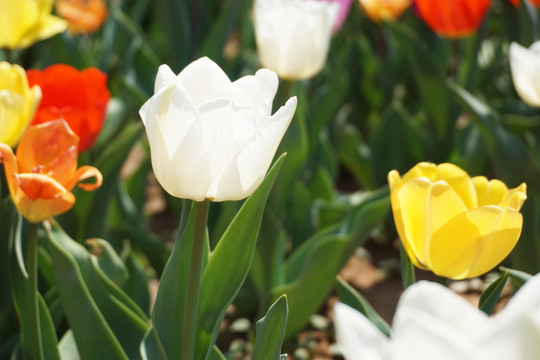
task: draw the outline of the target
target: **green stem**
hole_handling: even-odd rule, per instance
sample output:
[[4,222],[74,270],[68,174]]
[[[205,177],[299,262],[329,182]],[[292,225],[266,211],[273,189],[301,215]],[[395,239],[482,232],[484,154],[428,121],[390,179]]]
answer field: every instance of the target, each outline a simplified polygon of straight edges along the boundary
[[537,40],[538,38],[538,18],[536,8],[531,4],[530,0],[523,0],[523,3],[526,9],[526,10],[531,22],[532,38],[533,42]]
[[37,267],[38,251],[38,238],[37,234],[38,228],[38,223],[29,223],[28,236],[27,261],[28,283],[28,311],[30,326],[32,350],[34,360],[43,360],[43,351],[41,341],[41,336],[39,322],[38,295]]
[[11,64],[12,62],[12,54],[11,49],[8,48],[4,48],[6,61]]
[[447,285],[448,287],[448,278],[441,276],[437,275],[437,283],[438,283],[446,287]]
[[198,316],[198,309],[200,292],[200,288],[206,231],[210,200],[208,199],[196,203],[195,224],[191,254],[191,258],[184,310],[180,355],[180,360],[193,360],[195,352],[196,330]]

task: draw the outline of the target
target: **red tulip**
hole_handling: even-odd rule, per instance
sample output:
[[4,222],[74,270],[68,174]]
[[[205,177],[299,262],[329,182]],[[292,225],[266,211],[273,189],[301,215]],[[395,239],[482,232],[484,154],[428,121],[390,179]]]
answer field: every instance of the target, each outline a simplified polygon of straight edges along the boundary
[[[518,7],[521,2],[523,2],[523,0],[508,0],[516,7]],[[540,7],[540,0],[529,0],[532,5],[536,7]]]
[[107,86],[107,76],[96,68],[90,68],[80,71],[68,65],[56,64],[41,71],[33,69],[27,72],[30,86],[39,85],[42,91],[43,98],[31,124],[38,124],[61,118],[65,119],[69,126],[80,138],[79,152],[86,151],[93,145],[103,126],[107,105],[110,95]]
[[0,163],[3,163],[7,182],[12,199],[18,210],[28,221],[36,223],[68,211],[75,202],[75,197],[71,190],[79,181],[90,178],[95,178],[95,183],[84,183],[77,185],[87,191],[93,190],[101,186],[102,176],[97,168],[90,166],[83,166],[77,169],[77,144],[79,140],[76,134],[70,129],[65,121],[60,119],[29,127],[20,140],[16,155],[7,144],[0,143]]
[[491,0],[415,0],[415,5],[418,12],[427,25],[436,33],[441,36],[452,38],[458,38],[467,36],[473,33],[481,24],[490,5]]

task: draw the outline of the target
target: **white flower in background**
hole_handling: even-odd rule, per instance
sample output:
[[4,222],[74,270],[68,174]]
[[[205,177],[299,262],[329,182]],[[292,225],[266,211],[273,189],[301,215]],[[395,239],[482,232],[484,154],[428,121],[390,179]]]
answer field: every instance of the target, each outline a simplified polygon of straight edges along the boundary
[[333,27],[338,15],[340,4],[333,2],[306,0],[255,0],[254,7],[254,21],[257,46],[260,61],[263,66],[274,71],[283,79],[294,80],[307,79],[317,74],[325,65]]
[[201,201],[207,198],[213,201],[236,200],[242,199],[253,193],[263,180],[281,140],[294,114],[296,107],[296,97],[291,98],[272,116],[272,102],[278,88],[278,78],[274,72],[264,69],[259,70],[254,76],[244,76],[233,83],[216,63],[207,58],[201,58],[187,66],[177,77],[166,64],[160,67],[155,81],[155,94],[140,108],[140,114],[145,126],[150,145],[153,170],[162,187],[173,196]]
[[512,77],[515,89],[523,101],[527,104],[533,107],[540,107],[540,40],[531,45],[528,49],[513,41],[509,48],[509,60]]
[[346,360],[507,360],[531,360],[538,359],[540,352],[540,274],[528,281],[509,302],[503,311],[491,318],[445,287],[436,283],[421,281],[409,287],[403,294],[398,304],[392,327],[391,338],[385,337],[364,315],[342,303],[336,303],[334,310],[336,337]]

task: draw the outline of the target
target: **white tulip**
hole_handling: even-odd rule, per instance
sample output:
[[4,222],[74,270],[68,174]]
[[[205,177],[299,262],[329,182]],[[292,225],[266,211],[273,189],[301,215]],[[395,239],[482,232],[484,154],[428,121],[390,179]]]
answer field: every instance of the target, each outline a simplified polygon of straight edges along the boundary
[[422,281],[410,286],[403,294],[399,301],[392,325],[391,339],[381,333],[364,315],[344,304],[338,302],[334,307],[334,318],[337,339],[346,360],[489,360],[529,360],[538,359],[540,352],[540,274],[526,283],[509,302],[503,311],[490,318],[455,293],[440,284]]
[[512,77],[515,89],[523,101],[527,104],[533,107],[540,107],[540,40],[531,45],[528,49],[513,41],[509,48],[509,60]]
[[333,26],[337,18],[339,7],[338,3],[332,2],[309,0],[255,0],[254,7],[254,16],[255,34],[260,62],[265,67],[275,71],[282,79],[296,80],[309,78],[317,74],[323,67],[326,61]]
[[278,88],[278,79],[275,73],[262,68],[253,76],[244,76],[233,83],[216,63],[205,57],[188,65],[177,77],[167,65],[160,66],[155,83],[155,94],[140,108],[140,115],[145,126],[150,145],[152,165],[156,177],[165,190],[175,197],[192,199],[198,202],[208,198],[213,201],[240,200],[252,194],[263,180],[281,140],[294,114],[297,102],[296,97],[291,98],[271,117],[272,102]]

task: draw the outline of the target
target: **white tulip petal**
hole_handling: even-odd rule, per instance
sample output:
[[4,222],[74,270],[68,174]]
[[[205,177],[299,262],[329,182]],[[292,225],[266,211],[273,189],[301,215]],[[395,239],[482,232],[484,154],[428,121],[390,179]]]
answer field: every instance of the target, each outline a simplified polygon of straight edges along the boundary
[[159,67],[155,82],[154,93],[156,94],[162,89],[169,86],[175,82],[177,78],[177,75],[172,71],[168,65],[164,64]]
[[347,305],[338,302],[334,306],[334,323],[337,339],[341,350],[346,360],[383,360],[390,359],[390,339],[380,332],[364,315]]
[[271,114],[272,108],[272,103],[277,91],[278,85],[278,78],[275,72],[267,69],[259,69],[254,76],[245,76],[232,83],[231,87],[224,92],[223,96],[232,99],[237,105],[251,107],[256,119],[262,119],[267,120]]
[[182,84],[188,91],[196,106],[198,106],[207,101],[220,96],[223,91],[231,86],[231,82],[228,77],[218,65],[207,57],[203,57],[191,63],[178,75],[178,79],[182,82]]
[[515,42],[512,42],[509,49],[509,60],[512,77],[515,89],[523,101],[529,105],[535,107],[540,107],[540,50],[539,52],[540,44],[538,42],[532,45],[531,48],[527,49]]
[[424,281],[420,281],[406,290],[401,297],[399,301],[393,324],[396,334],[399,328],[403,325],[404,321],[402,317],[411,312],[418,312],[426,322],[434,323],[449,328],[444,331],[450,331],[454,330],[462,333],[467,336],[473,336],[487,327],[489,318],[484,313],[479,311],[465,300],[445,287],[436,283]]

